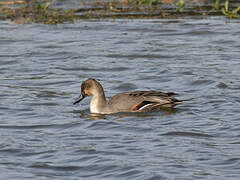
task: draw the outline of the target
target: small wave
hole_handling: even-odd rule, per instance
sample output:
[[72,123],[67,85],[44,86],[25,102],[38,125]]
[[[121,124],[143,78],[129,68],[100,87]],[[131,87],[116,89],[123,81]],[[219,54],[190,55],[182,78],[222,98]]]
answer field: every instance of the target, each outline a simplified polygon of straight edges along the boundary
[[177,136],[192,137],[213,137],[213,136],[208,134],[202,133],[188,132],[175,131],[171,131],[173,132],[169,132],[162,135],[167,136]]

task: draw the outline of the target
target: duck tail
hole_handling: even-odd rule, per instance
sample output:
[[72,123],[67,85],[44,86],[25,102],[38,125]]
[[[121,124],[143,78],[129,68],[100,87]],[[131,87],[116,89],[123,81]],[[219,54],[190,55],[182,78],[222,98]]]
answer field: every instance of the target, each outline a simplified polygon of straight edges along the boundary
[[190,102],[194,99],[192,98],[190,99],[182,100],[178,100],[175,102],[173,103],[176,104],[181,104],[186,102]]

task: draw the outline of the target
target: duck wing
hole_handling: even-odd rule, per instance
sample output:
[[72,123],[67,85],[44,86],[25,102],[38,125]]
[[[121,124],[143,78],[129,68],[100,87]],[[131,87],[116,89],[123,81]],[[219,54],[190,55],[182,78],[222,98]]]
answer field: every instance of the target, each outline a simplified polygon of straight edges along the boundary
[[159,91],[135,91],[133,92],[127,92],[118,94],[109,99],[108,103],[110,106],[114,106],[114,109],[116,109],[119,111],[151,111],[151,109],[155,109],[157,107],[172,107],[177,104],[181,104],[179,103],[182,102],[172,97],[170,97],[177,94],[171,92],[167,93],[166,93]]
[[133,111],[148,111],[156,109],[162,107],[172,107],[178,104],[182,103],[182,101],[176,99],[171,96],[176,95],[178,94],[172,93],[173,92],[166,93],[159,91],[137,91],[135,92],[129,93],[129,96],[133,96],[136,97],[140,96],[142,97],[142,101],[132,106],[131,109]]

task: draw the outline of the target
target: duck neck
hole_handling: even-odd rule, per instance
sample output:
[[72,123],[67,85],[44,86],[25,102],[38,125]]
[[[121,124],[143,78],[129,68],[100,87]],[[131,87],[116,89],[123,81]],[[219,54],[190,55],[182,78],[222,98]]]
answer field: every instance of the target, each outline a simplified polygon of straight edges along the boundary
[[105,106],[107,102],[105,96],[104,91],[101,85],[100,84],[96,87],[95,92],[94,94],[93,92],[93,97],[92,97],[90,105],[90,109],[91,113],[101,113],[102,110]]

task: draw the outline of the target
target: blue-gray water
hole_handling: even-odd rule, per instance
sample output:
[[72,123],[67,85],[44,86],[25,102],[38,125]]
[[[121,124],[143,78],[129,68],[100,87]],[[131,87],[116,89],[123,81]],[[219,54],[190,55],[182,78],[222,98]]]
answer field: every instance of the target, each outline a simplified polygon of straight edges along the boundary
[[[224,16],[200,19],[195,18],[151,20],[103,20],[79,21],[74,24],[67,24],[52,26],[34,24],[16,25],[8,21],[0,21],[0,179],[68,180],[91,179],[129,179],[133,180],[152,179],[238,179],[240,175],[240,65],[239,57],[240,53],[240,25],[238,20],[232,21],[226,24]],[[103,86],[108,97],[120,92],[135,90],[152,90],[172,91],[180,94],[179,99],[185,99],[194,98],[191,102],[181,105],[174,109],[154,113],[124,114],[101,116],[93,116],[89,111],[89,98],[85,100],[79,105],[73,107],[72,102],[80,93],[80,86],[82,81],[90,77],[99,79]]]

